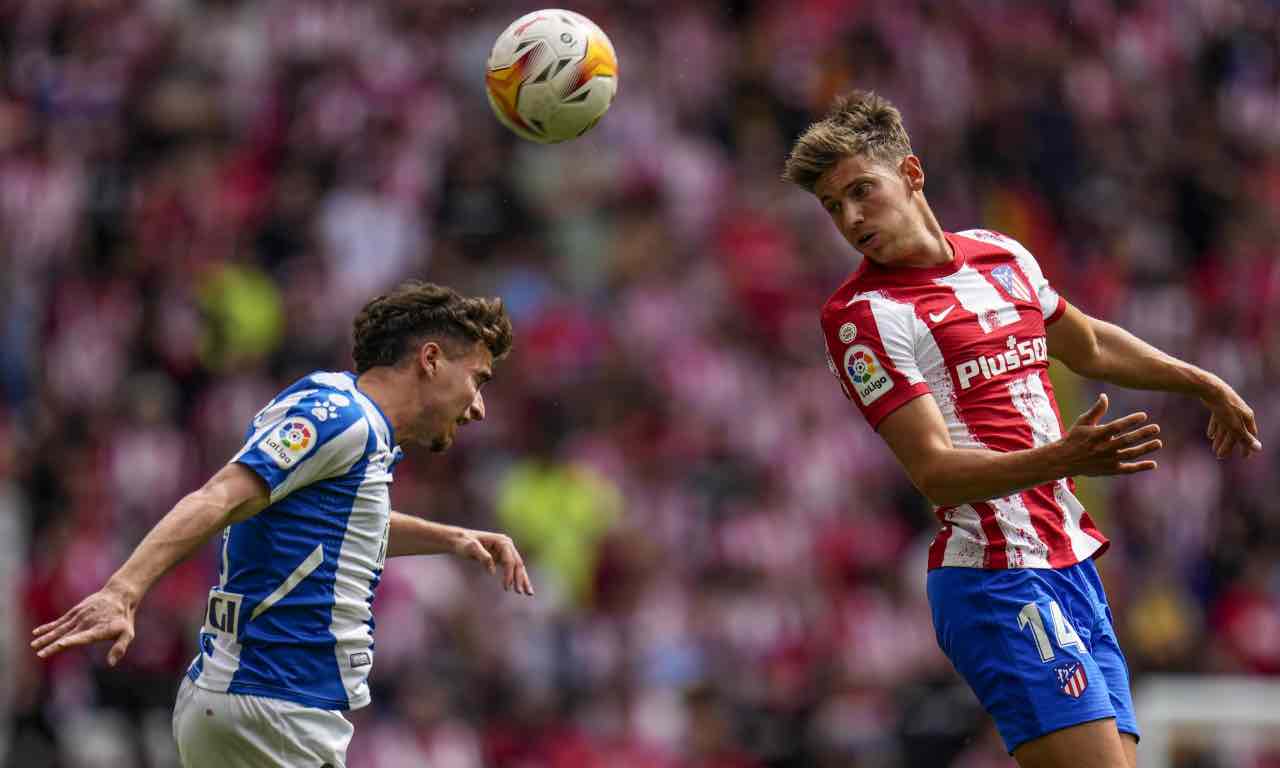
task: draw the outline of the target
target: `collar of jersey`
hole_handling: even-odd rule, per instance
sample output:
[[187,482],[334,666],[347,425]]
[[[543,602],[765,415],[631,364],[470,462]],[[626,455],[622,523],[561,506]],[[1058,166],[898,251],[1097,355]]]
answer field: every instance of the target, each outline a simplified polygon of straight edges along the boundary
[[389,419],[376,400],[359,388],[357,375],[347,370],[346,374],[351,381],[353,390],[361,397],[370,403],[382,419],[387,430],[389,442],[389,446],[394,450],[398,450],[394,428]]

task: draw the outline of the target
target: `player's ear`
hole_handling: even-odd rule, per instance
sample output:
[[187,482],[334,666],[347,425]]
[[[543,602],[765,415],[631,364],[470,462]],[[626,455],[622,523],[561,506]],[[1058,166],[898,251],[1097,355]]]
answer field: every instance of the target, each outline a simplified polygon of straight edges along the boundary
[[908,186],[911,191],[922,191],[924,184],[924,173],[921,162],[917,156],[911,154],[903,158],[899,165],[899,171],[907,182]]
[[438,343],[434,341],[426,341],[421,346],[418,353],[419,363],[422,369],[429,378],[433,378],[437,373],[443,353],[443,351]]

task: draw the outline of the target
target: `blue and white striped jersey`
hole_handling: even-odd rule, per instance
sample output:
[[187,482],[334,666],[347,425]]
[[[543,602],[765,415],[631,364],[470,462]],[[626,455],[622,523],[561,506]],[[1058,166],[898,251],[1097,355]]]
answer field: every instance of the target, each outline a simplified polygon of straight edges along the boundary
[[232,458],[260,475],[270,488],[270,504],[257,515],[224,530],[219,582],[210,592],[200,639],[201,652],[186,672],[195,685],[211,690],[278,698],[324,709],[355,709],[369,703],[367,680],[374,654],[371,602],[382,571],[389,533],[391,469],[402,457],[387,419],[376,404],[356,388],[354,373],[317,371],[284,390],[254,417],[242,449]]

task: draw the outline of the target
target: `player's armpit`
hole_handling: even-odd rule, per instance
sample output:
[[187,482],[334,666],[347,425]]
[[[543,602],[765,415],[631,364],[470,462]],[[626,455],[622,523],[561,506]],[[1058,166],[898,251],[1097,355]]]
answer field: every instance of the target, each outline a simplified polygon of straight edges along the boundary
[[924,495],[937,503],[934,493],[934,479],[939,471],[946,471],[944,466],[946,454],[953,448],[945,420],[933,396],[926,395],[917,397],[898,408],[881,422],[877,430],[906,470],[913,483]]

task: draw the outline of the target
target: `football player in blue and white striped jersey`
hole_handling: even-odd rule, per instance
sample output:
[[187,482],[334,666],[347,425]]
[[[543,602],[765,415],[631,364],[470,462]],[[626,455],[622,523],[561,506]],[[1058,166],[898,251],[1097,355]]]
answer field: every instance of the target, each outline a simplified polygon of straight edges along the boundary
[[108,664],[117,664],[131,642],[138,603],[157,578],[220,530],[223,534],[218,584],[210,590],[197,655],[183,681],[174,715],[175,736],[184,766],[342,766],[353,727],[340,713],[369,703],[367,679],[374,657],[372,602],[386,556],[450,553],[478,560],[492,572],[502,571],[504,588],[530,596],[534,592],[520,554],[508,536],[441,525],[391,511],[389,488],[402,441],[446,450],[460,425],[485,418],[481,388],[512,344],[512,327],[499,299],[465,298],[449,288],[413,281],[367,303],[354,322],[356,372],[314,372],[285,389],[253,418],[242,449],[201,488],[182,499],[153,529],[106,585],[55,621],[35,629],[32,645],[42,659],[73,646],[109,640]]

